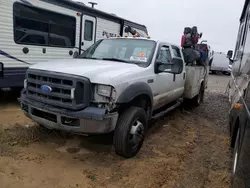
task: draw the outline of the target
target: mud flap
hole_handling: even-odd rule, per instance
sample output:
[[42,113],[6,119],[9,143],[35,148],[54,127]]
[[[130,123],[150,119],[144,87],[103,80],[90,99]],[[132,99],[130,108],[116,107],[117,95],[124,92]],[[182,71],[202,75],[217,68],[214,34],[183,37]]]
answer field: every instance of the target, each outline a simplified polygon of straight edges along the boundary
[[4,66],[2,62],[0,62],[0,79],[4,78]]

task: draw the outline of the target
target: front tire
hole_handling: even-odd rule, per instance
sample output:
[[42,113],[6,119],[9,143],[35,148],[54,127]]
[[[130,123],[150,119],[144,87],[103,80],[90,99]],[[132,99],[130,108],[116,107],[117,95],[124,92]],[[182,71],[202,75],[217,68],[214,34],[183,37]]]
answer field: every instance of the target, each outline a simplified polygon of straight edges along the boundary
[[147,126],[147,117],[146,112],[142,108],[134,107],[130,107],[121,114],[118,120],[118,122],[116,128],[114,132],[114,144],[115,152],[119,155],[123,157],[130,158],[135,156],[139,151],[140,150],[144,140],[146,132]]

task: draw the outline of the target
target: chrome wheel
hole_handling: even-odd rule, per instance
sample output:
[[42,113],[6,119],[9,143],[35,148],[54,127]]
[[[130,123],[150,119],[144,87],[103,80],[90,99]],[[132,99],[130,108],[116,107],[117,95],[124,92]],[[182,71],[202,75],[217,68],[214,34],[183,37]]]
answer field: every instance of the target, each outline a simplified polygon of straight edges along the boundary
[[136,120],[133,124],[130,130],[129,141],[129,142],[134,150],[135,149],[138,147],[140,147],[144,139],[144,127],[142,123],[138,120]]

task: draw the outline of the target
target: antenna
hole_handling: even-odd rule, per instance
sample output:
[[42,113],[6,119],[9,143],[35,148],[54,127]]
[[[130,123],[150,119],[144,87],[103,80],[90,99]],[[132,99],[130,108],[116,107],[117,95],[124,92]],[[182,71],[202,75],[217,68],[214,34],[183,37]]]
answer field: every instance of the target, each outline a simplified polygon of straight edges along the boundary
[[98,4],[94,2],[89,2],[87,3],[91,4],[91,5],[93,9],[95,5],[96,5]]

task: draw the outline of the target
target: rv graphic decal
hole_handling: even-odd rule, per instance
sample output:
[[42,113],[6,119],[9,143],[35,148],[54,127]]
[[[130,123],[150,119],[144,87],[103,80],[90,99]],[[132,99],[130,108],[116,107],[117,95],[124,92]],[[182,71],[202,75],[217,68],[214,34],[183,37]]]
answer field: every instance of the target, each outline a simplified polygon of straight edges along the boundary
[[105,31],[104,30],[102,36],[105,36],[116,37],[116,34],[112,33],[109,33]]
[[1,50],[0,51],[0,55],[2,55],[8,58],[10,58],[17,61],[27,64],[32,65],[30,63],[26,62],[15,57],[10,55],[10,54],[7,53]]

